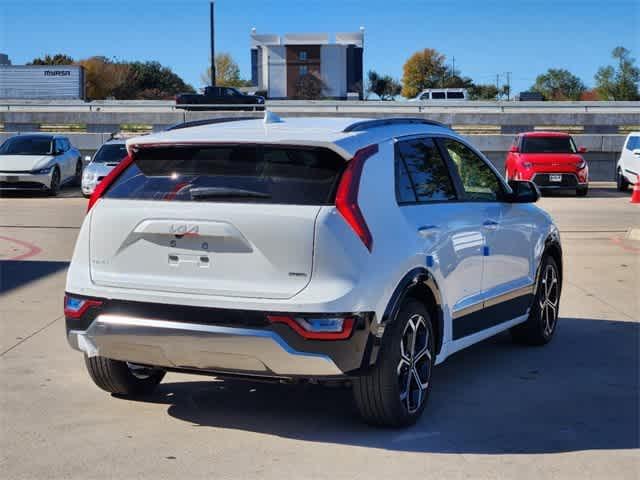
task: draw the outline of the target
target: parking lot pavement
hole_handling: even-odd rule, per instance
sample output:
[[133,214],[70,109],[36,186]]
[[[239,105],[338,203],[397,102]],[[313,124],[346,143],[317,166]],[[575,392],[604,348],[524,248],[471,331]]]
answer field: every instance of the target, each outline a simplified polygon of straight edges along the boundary
[[407,430],[373,429],[358,422],[348,390],[219,380],[170,373],[153,397],[132,401],[109,396],[95,387],[84,370],[81,356],[66,345],[62,313],[64,276],[87,201],[76,198],[0,198],[0,380],[0,477],[5,478],[174,478],[187,475],[191,478],[394,478],[412,476],[435,478],[606,478],[637,479],[640,475],[639,434],[640,344],[640,242],[629,239],[627,230],[640,226],[640,206],[629,204],[629,194],[621,195],[604,184],[584,199],[568,196],[546,197],[538,204],[552,213],[562,231],[566,273],[558,334],[546,348],[525,348],[513,345],[506,334],[497,336],[456,355],[435,370],[433,393],[420,423]]

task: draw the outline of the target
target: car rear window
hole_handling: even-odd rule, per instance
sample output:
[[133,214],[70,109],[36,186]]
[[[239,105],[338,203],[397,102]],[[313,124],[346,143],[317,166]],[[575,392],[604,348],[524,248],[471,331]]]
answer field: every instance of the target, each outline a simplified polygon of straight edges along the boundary
[[576,151],[575,145],[571,137],[550,137],[528,136],[523,137],[522,152],[525,153],[575,153]]
[[155,200],[222,202],[248,202],[307,205],[320,205],[333,204],[337,184],[346,164],[343,158],[328,149],[301,147],[230,145],[226,146],[203,146],[157,147],[142,149],[136,153],[134,161],[105,194],[105,198]]

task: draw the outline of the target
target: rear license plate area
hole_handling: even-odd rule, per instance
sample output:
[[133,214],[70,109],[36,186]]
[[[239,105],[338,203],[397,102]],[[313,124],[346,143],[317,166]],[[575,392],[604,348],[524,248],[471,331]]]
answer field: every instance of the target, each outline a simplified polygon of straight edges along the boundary
[[562,174],[553,174],[549,175],[549,181],[557,183],[562,182]]

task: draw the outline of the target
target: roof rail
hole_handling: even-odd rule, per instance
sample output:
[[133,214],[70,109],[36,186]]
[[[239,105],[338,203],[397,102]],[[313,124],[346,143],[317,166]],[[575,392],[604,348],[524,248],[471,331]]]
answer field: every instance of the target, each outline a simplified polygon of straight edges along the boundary
[[215,118],[203,119],[187,121],[172,125],[166,128],[165,131],[175,130],[200,126],[231,122],[249,120],[256,120],[256,117],[219,117]]
[[401,117],[393,117],[389,118],[386,118],[358,121],[346,127],[342,132],[355,132],[364,131],[373,128],[392,125],[413,124],[417,124],[437,126],[448,129],[451,129],[448,125],[435,121],[421,118]]

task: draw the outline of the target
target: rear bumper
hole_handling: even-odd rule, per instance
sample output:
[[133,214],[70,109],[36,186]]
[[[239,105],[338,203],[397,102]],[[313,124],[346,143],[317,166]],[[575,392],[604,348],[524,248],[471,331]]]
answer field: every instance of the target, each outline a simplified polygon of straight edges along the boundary
[[[540,189],[568,189],[583,188],[588,186],[588,182],[580,182],[577,175],[575,173],[559,172],[553,172],[549,173],[536,173],[531,177],[531,181],[535,183]],[[553,182],[549,179],[551,175],[562,175],[562,180],[559,182]]]
[[373,337],[369,332],[371,314],[359,314],[358,324],[348,339],[327,341],[304,339],[287,325],[266,323],[266,312],[250,312],[184,307],[169,305],[130,304],[122,302],[105,300],[104,306],[91,308],[79,319],[67,318],[66,322],[68,343],[75,349],[92,356],[100,356],[133,363],[174,369],[197,370],[215,373],[239,374],[281,378],[318,378],[351,376],[370,365]]

